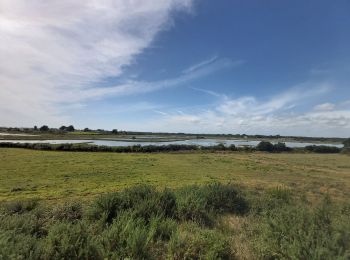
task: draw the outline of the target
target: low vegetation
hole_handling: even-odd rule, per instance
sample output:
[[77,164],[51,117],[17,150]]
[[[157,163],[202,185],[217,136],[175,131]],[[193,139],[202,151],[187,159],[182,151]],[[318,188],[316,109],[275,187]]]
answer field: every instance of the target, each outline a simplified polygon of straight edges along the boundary
[[[168,189],[157,189],[153,186],[141,185],[131,187],[119,192],[104,194],[89,202],[66,202],[53,206],[44,202],[32,201],[13,201],[2,204],[0,218],[0,259],[249,259],[348,259],[350,255],[350,205],[332,203],[326,196],[321,203],[311,205],[308,200],[295,198],[287,189],[269,189],[258,195],[251,192],[244,192],[239,188],[231,184],[211,183],[203,186],[193,185],[174,190]],[[240,223],[230,221],[233,219],[240,219]]]

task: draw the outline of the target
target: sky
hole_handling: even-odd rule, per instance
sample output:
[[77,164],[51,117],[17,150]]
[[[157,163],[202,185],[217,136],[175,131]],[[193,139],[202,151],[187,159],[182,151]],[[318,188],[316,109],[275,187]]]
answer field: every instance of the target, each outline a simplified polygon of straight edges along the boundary
[[285,135],[350,137],[350,2],[346,0],[311,0],[307,1],[253,0],[154,0],[150,1],[136,0],[0,0],[0,126],[29,127],[46,124],[52,127],[74,124],[75,128],[114,129],[134,131]]

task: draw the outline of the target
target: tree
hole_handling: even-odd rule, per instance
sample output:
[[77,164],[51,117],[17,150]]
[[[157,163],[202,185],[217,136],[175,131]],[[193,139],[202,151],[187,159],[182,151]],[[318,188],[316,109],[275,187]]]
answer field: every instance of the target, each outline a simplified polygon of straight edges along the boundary
[[271,143],[266,141],[262,141],[257,145],[256,149],[259,151],[263,151],[272,152],[274,151],[274,145]]
[[36,131],[38,130],[38,127],[35,125],[33,129]]
[[89,132],[92,131],[88,128],[84,128],[83,132],[84,131],[85,132]]
[[350,148],[350,138],[346,139],[343,143],[343,144],[345,148]]
[[71,132],[73,132],[75,129],[73,125],[69,125],[71,126],[66,127],[66,131]]
[[48,131],[49,129],[50,128],[46,125],[42,125],[44,126],[41,126],[39,130],[42,131]]
[[66,126],[61,126],[59,129],[59,130],[64,131],[66,130]]
[[114,134],[118,134],[118,130],[117,129],[113,129],[112,132]]
[[290,150],[286,145],[285,143],[279,142],[278,143],[274,145],[274,151],[279,152],[288,151]]

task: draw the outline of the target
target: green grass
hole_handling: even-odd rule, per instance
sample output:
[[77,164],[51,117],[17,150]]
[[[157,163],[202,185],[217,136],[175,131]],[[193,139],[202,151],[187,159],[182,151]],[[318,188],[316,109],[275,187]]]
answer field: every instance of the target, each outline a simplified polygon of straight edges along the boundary
[[[134,154],[44,151],[0,148],[0,259],[220,259],[349,259],[350,255],[350,163],[349,156],[342,154],[254,153],[232,152],[206,152]],[[138,184],[152,184],[147,186]]]
[[304,193],[311,198],[318,198],[323,194],[330,194],[334,200],[347,200],[350,196],[350,159],[348,155],[332,154],[295,154],[291,153],[281,154],[255,153],[186,153],[154,154],[117,154],[111,153],[57,152],[37,151],[21,149],[9,149],[1,148],[0,153],[0,201],[5,201],[28,198],[38,198],[48,200],[62,200],[76,198],[87,199],[102,193],[117,191],[136,184],[150,184],[160,188],[166,187],[175,188],[193,184],[201,184],[215,181],[236,183],[252,190],[263,190],[269,188],[282,186],[293,190],[296,194]]

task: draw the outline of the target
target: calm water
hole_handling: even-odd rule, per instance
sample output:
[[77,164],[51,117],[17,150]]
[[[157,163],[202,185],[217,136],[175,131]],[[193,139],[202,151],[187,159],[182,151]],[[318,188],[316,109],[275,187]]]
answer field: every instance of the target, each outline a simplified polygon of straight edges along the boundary
[[[0,139],[0,142],[26,143],[48,143],[52,144],[75,143],[86,143],[95,145],[114,146],[124,146],[139,145],[143,146],[150,145],[167,145],[171,144],[186,145],[212,146],[214,145],[223,144],[226,146],[229,146],[233,144],[236,146],[256,146],[260,141],[233,140],[215,139],[195,139],[179,141],[150,142],[134,141],[122,141],[100,140],[6,140]],[[341,148],[344,146],[340,144],[315,143],[293,142],[285,142],[286,146],[294,148],[300,147],[304,147],[310,145],[322,145],[333,146]],[[276,143],[275,141],[271,143]]]

